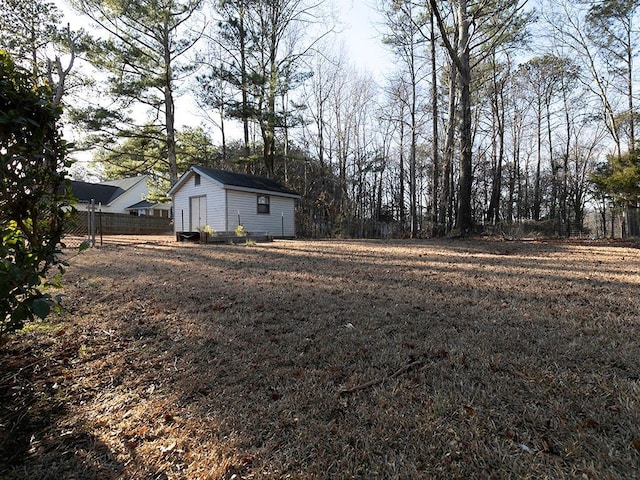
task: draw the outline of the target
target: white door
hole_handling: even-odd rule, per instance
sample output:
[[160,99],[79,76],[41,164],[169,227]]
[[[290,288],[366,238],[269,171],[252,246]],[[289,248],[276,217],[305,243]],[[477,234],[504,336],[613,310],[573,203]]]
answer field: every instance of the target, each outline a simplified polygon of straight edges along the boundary
[[206,196],[200,196],[196,197],[190,197],[190,231],[194,232],[199,230],[207,224],[206,205]]

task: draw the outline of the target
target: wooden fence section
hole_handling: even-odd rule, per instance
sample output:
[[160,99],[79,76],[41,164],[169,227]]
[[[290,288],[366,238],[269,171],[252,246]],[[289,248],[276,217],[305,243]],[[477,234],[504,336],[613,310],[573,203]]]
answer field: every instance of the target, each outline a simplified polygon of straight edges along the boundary
[[83,236],[96,235],[159,235],[173,232],[173,228],[172,219],[152,216],[140,216],[124,214],[96,212],[92,215],[86,211],[76,211],[66,231],[67,235]]

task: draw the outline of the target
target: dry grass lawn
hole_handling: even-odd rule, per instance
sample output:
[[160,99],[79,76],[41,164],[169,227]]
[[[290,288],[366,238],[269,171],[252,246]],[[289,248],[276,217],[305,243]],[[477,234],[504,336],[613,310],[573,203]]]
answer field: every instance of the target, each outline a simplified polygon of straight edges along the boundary
[[537,479],[640,479],[640,250],[633,244],[546,242],[454,241],[285,241],[247,246],[182,244],[166,239],[119,241],[71,257],[63,291],[65,311],[47,323],[30,326],[0,349],[0,479]]

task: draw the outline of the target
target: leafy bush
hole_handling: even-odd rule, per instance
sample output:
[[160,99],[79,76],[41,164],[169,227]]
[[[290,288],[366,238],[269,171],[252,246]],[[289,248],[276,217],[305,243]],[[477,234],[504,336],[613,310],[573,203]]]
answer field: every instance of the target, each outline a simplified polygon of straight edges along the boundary
[[63,232],[65,208],[71,202],[65,175],[69,163],[66,159],[67,144],[61,137],[58,127],[61,109],[52,104],[53,93],[50,87],[37,84],[28,74],[17,67],[6,52],[0,51],[0,342],[10,332],[20,329],[27,320],[46,317],[56,301],[46,290],[53,283],[45,278],[52,265],[58,265],[62,274],[62,267],[57,258],[58,249]]

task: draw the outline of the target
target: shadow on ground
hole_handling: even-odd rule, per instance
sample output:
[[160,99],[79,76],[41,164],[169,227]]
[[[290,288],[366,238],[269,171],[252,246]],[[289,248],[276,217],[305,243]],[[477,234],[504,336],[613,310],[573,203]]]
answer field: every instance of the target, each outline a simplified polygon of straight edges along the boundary
[[[27,415],[11,478],[44,478],[35,474],[17,475],[40,464],[54,472],[62,453],[69,451],[76,478],[166,478],[289,478],[635,478],[640,462],[633,442],[640,437],[640,411],[637,394],[640,334],[638,288],[639,259],[627,249],[608,246],[479,242],[277,242],[272,245],[248,247],[234,246],[147,244],[109,247],[75,258],[67,278],[67,310],[56,330],[16,345],[34,345],[34,353],[16,350],[5,358],[29,357],[40,366],[12,365],[27,376],[38,373],[41,382],[23,395],[20,405],[42,405],[43,422],[23,407]],[[61,403],[49,413],[38,399],[44,395]],[[8,395],[32,377],[2,384]],[[9,424],[18,422],[19,410],[8,412]],[[85,467],[95,477],[83,477]]]
[[[19,334],[17,341],[12,341],[0,349],[0,478],[4,480],[34,478],[55,480],[69,478],[88,480],[108,480],[118,478],[123,470],[122,465],[116,460],[109,447],[97,438],[84,424],[71,421],[67,418],[70,404],[78,400],[68,394],[72,381],[72,365],[77,358],[79,345],[70,338],[65,337],[64,331],[45,326],[39,331]],[[41,343],[31,342],[40,337]]]

